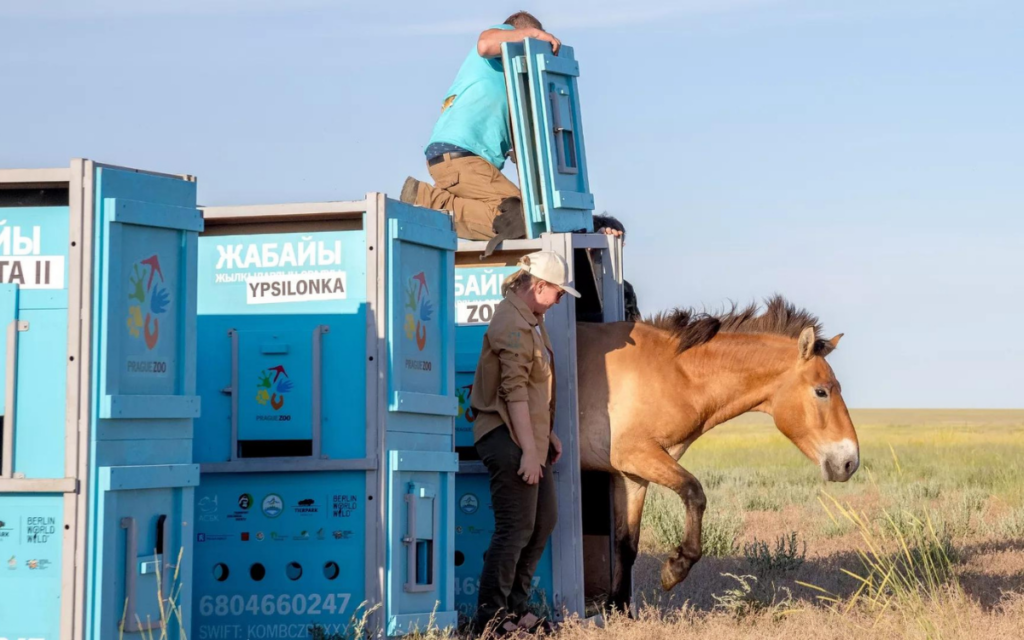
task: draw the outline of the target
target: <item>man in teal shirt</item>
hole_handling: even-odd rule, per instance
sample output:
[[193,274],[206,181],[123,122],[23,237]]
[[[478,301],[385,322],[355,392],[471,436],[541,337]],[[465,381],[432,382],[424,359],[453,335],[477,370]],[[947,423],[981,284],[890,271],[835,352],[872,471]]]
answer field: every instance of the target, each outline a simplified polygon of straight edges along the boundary
[[401,192],[401,201],[452,213],[457,235],[461,238],[476,240],[492,239],[499,233],[507,237],[523,237],[525,229],[519,189],[500,172],[512,150],[510,119],[501,55],[501,43],[533,38],[550,42],[556,54],[561,42],[543,30],[540,22],[528,12],[518,12],[499,25],[486,30],[479,36],[476,48],[467,56],[443,102],[441,113],[425,151],[429,171],[435,182],[433,186],[408,177]]

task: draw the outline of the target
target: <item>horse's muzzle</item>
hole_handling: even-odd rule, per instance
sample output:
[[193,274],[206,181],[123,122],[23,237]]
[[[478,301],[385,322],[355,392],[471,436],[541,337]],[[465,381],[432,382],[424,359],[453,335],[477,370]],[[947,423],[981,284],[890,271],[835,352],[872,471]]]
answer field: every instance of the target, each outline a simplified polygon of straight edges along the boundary
[[820,450],[820,463],[823,479],[832,482],[845,482],[859,469],[859,447],[851,440],[845,439],[839,442],[827,445]]

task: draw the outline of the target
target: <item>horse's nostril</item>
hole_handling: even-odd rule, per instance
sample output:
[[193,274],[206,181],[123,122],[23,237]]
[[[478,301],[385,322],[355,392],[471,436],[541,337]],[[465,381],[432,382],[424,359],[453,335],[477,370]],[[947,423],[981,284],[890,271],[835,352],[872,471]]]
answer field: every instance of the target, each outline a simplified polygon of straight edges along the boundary
[[845,463],[844,467],[844,471],[847,473],[851,473],[853,469],[853,462],[849,460]]

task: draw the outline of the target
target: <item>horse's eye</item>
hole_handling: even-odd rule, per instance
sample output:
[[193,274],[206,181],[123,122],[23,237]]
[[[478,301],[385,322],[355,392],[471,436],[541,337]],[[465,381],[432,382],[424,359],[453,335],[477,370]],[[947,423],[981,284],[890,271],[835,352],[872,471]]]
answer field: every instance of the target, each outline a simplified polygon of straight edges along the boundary
[[828,394],[826,390],[822,388],[818,388],[815,390],[818,398],[827,398]]

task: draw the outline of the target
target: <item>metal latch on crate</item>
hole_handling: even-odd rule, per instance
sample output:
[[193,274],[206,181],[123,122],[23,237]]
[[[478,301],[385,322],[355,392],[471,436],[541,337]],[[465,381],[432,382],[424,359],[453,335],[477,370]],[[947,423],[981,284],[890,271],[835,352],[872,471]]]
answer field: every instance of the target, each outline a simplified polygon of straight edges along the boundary
[[[408,511],[407,520],[407,533],[401,540],[407,547],[407,560],[408,564],[407,577],[404,587],[406,592],[427,592],[435,589],[439,569],[438,547],[439,507],[436,492],[433,488],[410,482],[405,497]],[[425,530],[421,531],[425,515],[429,522]],[[419,512],[426,505],[426,514]]]

